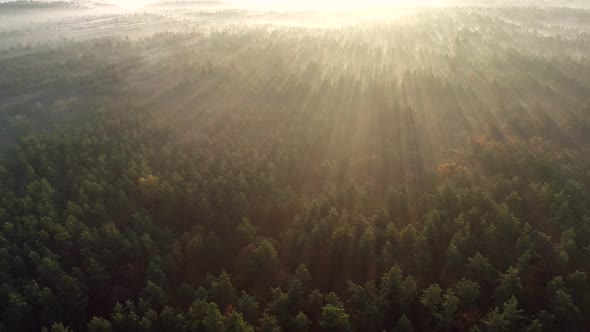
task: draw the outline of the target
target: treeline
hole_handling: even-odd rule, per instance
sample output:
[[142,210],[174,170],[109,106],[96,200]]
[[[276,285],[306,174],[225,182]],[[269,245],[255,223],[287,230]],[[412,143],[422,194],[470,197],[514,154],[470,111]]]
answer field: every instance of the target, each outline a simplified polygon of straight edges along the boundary
[[[443,37],[430,37],[418,26],[344,28],[327,32],[302,29],[275,31],[257,30],[216,32],[209,36],[194,33],[158,35],[144,40],[106,39],[78,43],[0,61],[0,84],[6,101],[0,114],[7,137],[0,164],[0,330],[177,331],[581,331],[590,330],[590,196],[590,108],[585,106],[590,77],[584,74],[588,59],[569,56],[572,48],[586,49],[587,43],[541,37],[523,28],[497,53],[486,52],[483,36],[495,36],[512,27],[481,16],[466,16],[486,29],[449,28],[445,34],[456,37],[453,52],[436,47],[451,44]],[[524,50],[518,42],[529,33],[544,42],[563,45],[561,57],[533,55],[545,46]],[[420,49],[413,53],[406,50],[411,44]],[[413,56],[422,55],[423,69]]]
[[7,9],[5,10],[14,9],[64,9],[81,8],[85,8],[85,5],[81,3],[68,1],[34,1],[19,0],[15,1],[6,1],[0,3],[0,9]]

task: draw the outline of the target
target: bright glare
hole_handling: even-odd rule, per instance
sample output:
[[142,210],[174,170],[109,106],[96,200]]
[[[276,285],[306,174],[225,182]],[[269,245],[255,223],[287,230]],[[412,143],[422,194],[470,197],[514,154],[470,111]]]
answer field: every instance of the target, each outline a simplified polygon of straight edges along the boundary
[[118,5],[123,8],[128,9],[137,9],[149,3],[150,3],[150,1],[144,0],[120,0],[115,2]]
[[318,8],[334,10],[349,9],[355,9],[386,7],[426,6],[441,5],[445,3],[445,0],[319,0],[321,1],[307,0],[296,1],[290,0],[246,0],[244,1],[239,1],[240,4],[256,6],[257,7],[284,7],[299,8],[303,7],[310,8]]
[[[358,9],[393,7],[408,7],[437,6],[445,5],[448,1],[446,0],[318,0],[300,0],[296,1],[292,0],[236,0],[225,2],[241,6],[264,8],[288,8],[299,9],[304,8],[329,10]],[[125,9],[137,9],[149,4],[168,1],[134,0],[118,0],[112,2]]]

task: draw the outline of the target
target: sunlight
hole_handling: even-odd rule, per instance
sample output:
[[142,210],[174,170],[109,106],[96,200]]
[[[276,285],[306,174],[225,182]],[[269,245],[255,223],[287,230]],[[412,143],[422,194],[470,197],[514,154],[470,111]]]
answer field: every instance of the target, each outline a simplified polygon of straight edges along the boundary
[[360,331],[590,331],[590,55],[590,0],[0,0],[0,331]]
[[[288,9],[316,9],[340,11],[341,10],[382,8],[409,7],[440,6],[444,5],[449,1],[445,0],[325,0],[321,1],[307,0],[294,1],[292,0],[237,0],[233,1],[217,1],[221,3],[226,3],[239,6],[273,9],[279,8]],[[149,4],[158,3],[165,3],[169,1],[132,0],[118,0],[112,2],[122,8],[127,9],[137,9]],[[189,3],[194,1],[186,1]]]
[[317,9],[338,11],[343,10],[358,10],[380,8],[413,7],[438,6],[446,4],[447,0],[325,0],[321,1],[307,0],[296,1],[290,0],[243,0],[235,2],[248,6],[252,6],[260,8],[280,8],[303,9]]
[[116,4],[122,8],[127,9],[137,9],[151,2],[147,0],[120,0],[115,2]]

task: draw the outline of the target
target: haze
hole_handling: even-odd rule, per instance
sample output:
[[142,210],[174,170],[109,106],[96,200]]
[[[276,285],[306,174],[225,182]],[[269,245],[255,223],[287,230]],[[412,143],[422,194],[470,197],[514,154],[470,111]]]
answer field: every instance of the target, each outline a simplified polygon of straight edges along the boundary
[[137,0],[121,2],[16,1],[0,3],[0,331],[187,331],[289,331],[440,331],[501,332],[516,331],[590,331],[590,8],[587,1],[477,0],[417,1],[321,1],[147,2]]

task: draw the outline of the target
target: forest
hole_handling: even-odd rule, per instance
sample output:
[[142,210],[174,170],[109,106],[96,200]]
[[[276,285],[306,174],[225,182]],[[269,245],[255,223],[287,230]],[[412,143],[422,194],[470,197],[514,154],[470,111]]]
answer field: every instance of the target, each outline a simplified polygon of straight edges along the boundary
[[399,8],[360,13],[343,11],[263,10],[218,3],[168,3],[125,12],[72,9],[49,13],[0,10],[0,331],[204,331],[267,332],[290,331],[448,331],[495,332],[590,331],[590,14],[579,2],[523,6],[507,0],[498,5],[473,4]]

